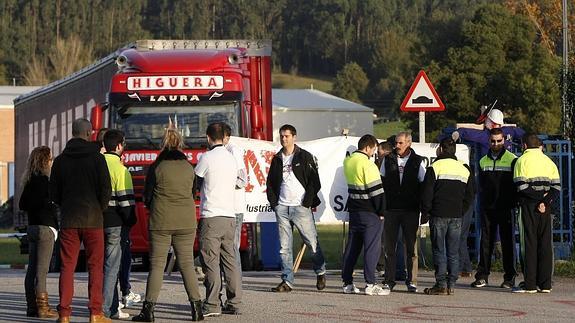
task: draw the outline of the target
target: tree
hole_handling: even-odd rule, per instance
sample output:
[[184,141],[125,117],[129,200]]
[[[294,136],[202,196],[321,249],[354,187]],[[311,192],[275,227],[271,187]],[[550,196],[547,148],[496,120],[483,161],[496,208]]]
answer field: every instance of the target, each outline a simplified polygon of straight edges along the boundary
[[40,86],[48,84],[50,80],[49,74],[50,72],[45,60],[37,57],[33,57],[26,65],[26,72],[24,76],[24,80],[26,85],[33,86]]
[[43,85],[52,80],[60,79],[90,64],[93,60],[92,47],[89,45],[84,45],[78,36],[71,36],[66,39],[57,39],[55,43],[49,50],[47,59],[43,57],[35,56],[27,65],[25,80],[27,85]]
[[485,5],[480,7],[472,18],[463,22],[460,32],[461,42],[456,46],[448,49],[444,57],[429,64],[427,69],[446,105],[446,113],[431,114],[429,124],[434,126],[430,130],[437,130],[449,123],[473,121],[479,113],[479,106],[498,100],[498,108],[502,110],[506,116],[506,121],[514,122],[527,130],[539,133],[558,133],[560,121],[560,97],[559,78],[560,66],[558,58],[550,54],[538,37],[537,31],[525,16],[514,15],[502,5]]
[[369,83],[367,76],[361,67],[356,62],[352,62],[345,65],[342,70],[338,72],[333,87],[332,93],[337,96],[339,96],[352,101],[360,103],[361,102],[361,98],[364,94]]

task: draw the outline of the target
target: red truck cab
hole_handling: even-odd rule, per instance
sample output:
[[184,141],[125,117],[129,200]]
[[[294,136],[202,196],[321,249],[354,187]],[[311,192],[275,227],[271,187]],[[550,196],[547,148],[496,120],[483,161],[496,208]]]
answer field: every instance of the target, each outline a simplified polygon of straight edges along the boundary
[[[149,249],[147,228],[149,213],[142,200],[145,178],[149,165],[155,160],[161,148],[164,131],[169,122],[174,122],[184,139],[186,156],[193,165],[197,163],[199,155],[208,148],[205,133],[208,124],[218,121],[224,122],[231,126],[233,136],[249,137],[261,139],[271,139],[271,77],[270,62],[271,48],[269,43],[243,44],[247,47],[217,48],[217,45],[202,49],[180,48],[185,44],[169,42],[169,49],[160,41],[142,41],[137,47],[121,51],[116,61],[119,69],[117,74],[113,76],[108,97],[108,105],[104,112],[94,111],[91,116],[96,129],[107,117],[109,127],[122,130],[126,137],[126,149],[122,158],[133,177],[138,222],[131,230],[132,252],[143,256],[144,264]],[[256,249],[256,240],[253,225],[244,223],[240,248],[245,269],[253,266]],[[197,209],[198,220],[201,215]]]

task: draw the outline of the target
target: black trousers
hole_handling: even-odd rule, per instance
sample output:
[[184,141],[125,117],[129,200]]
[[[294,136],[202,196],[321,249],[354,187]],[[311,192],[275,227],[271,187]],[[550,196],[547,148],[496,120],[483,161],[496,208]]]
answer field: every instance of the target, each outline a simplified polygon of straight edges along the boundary
[[525,289],[530,290],[539,289],[551,289],[552,285],[553,261],[553,251],[552,218],[548,206],[545,213],[541,213],[537,210],[538,202],[521,202],[520,226],[524,253],[525,257],[524,262],[524,271]]
[[417,279],[418,259],[415,250],[415,244],[417,240],[417,232],[419,225],[419,213],[416,211],[387,211],[385,215],[384,234],[386,283],[394,284],[396,271],[396,248],[398,240],[398,233],[401,228],[405,247],[405,257],[407,273],[406,283],[416,283]]
[[496,229],[499,229],[499,233],[501,240],[501,244],[503,256],[504,278],[505,281],[513,281],[517,275],[515,264],[513,230],[513,217],[511,209],[504,209],[500,210],[483,212],[481,219],[480,257],[475,279],[483,279],[487,280],[490,273],[492,256],[497,235]]

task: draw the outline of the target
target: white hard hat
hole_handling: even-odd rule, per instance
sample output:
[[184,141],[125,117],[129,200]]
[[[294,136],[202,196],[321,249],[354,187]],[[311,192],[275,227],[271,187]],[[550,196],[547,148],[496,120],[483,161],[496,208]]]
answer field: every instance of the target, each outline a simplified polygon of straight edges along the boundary
[[503,125],[504,121],[504,116],[502,112],[500,110],[496,109],[493,109],[488,113],[487,118],[489,119],[494,123],[501,125]]

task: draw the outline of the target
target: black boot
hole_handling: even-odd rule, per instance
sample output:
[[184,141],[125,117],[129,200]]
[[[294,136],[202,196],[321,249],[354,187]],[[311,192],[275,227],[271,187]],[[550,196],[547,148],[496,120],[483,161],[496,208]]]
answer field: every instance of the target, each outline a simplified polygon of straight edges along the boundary
[[151,302],[145,301],[144,300],[142,309],[140,313],[132,318],[132,321],[143,322],[154,322],[154,308],[155,304]]
[[38,312],[35,292],[30,292],[26,291],[26,297],[27,307],[26,316],[29,317],[38,317]]
[[192,301],[191,304],[191,309],[192,321],[200,321],[204,320],[204,318],[202,310],[202,301],[200,300],[198,301]]

